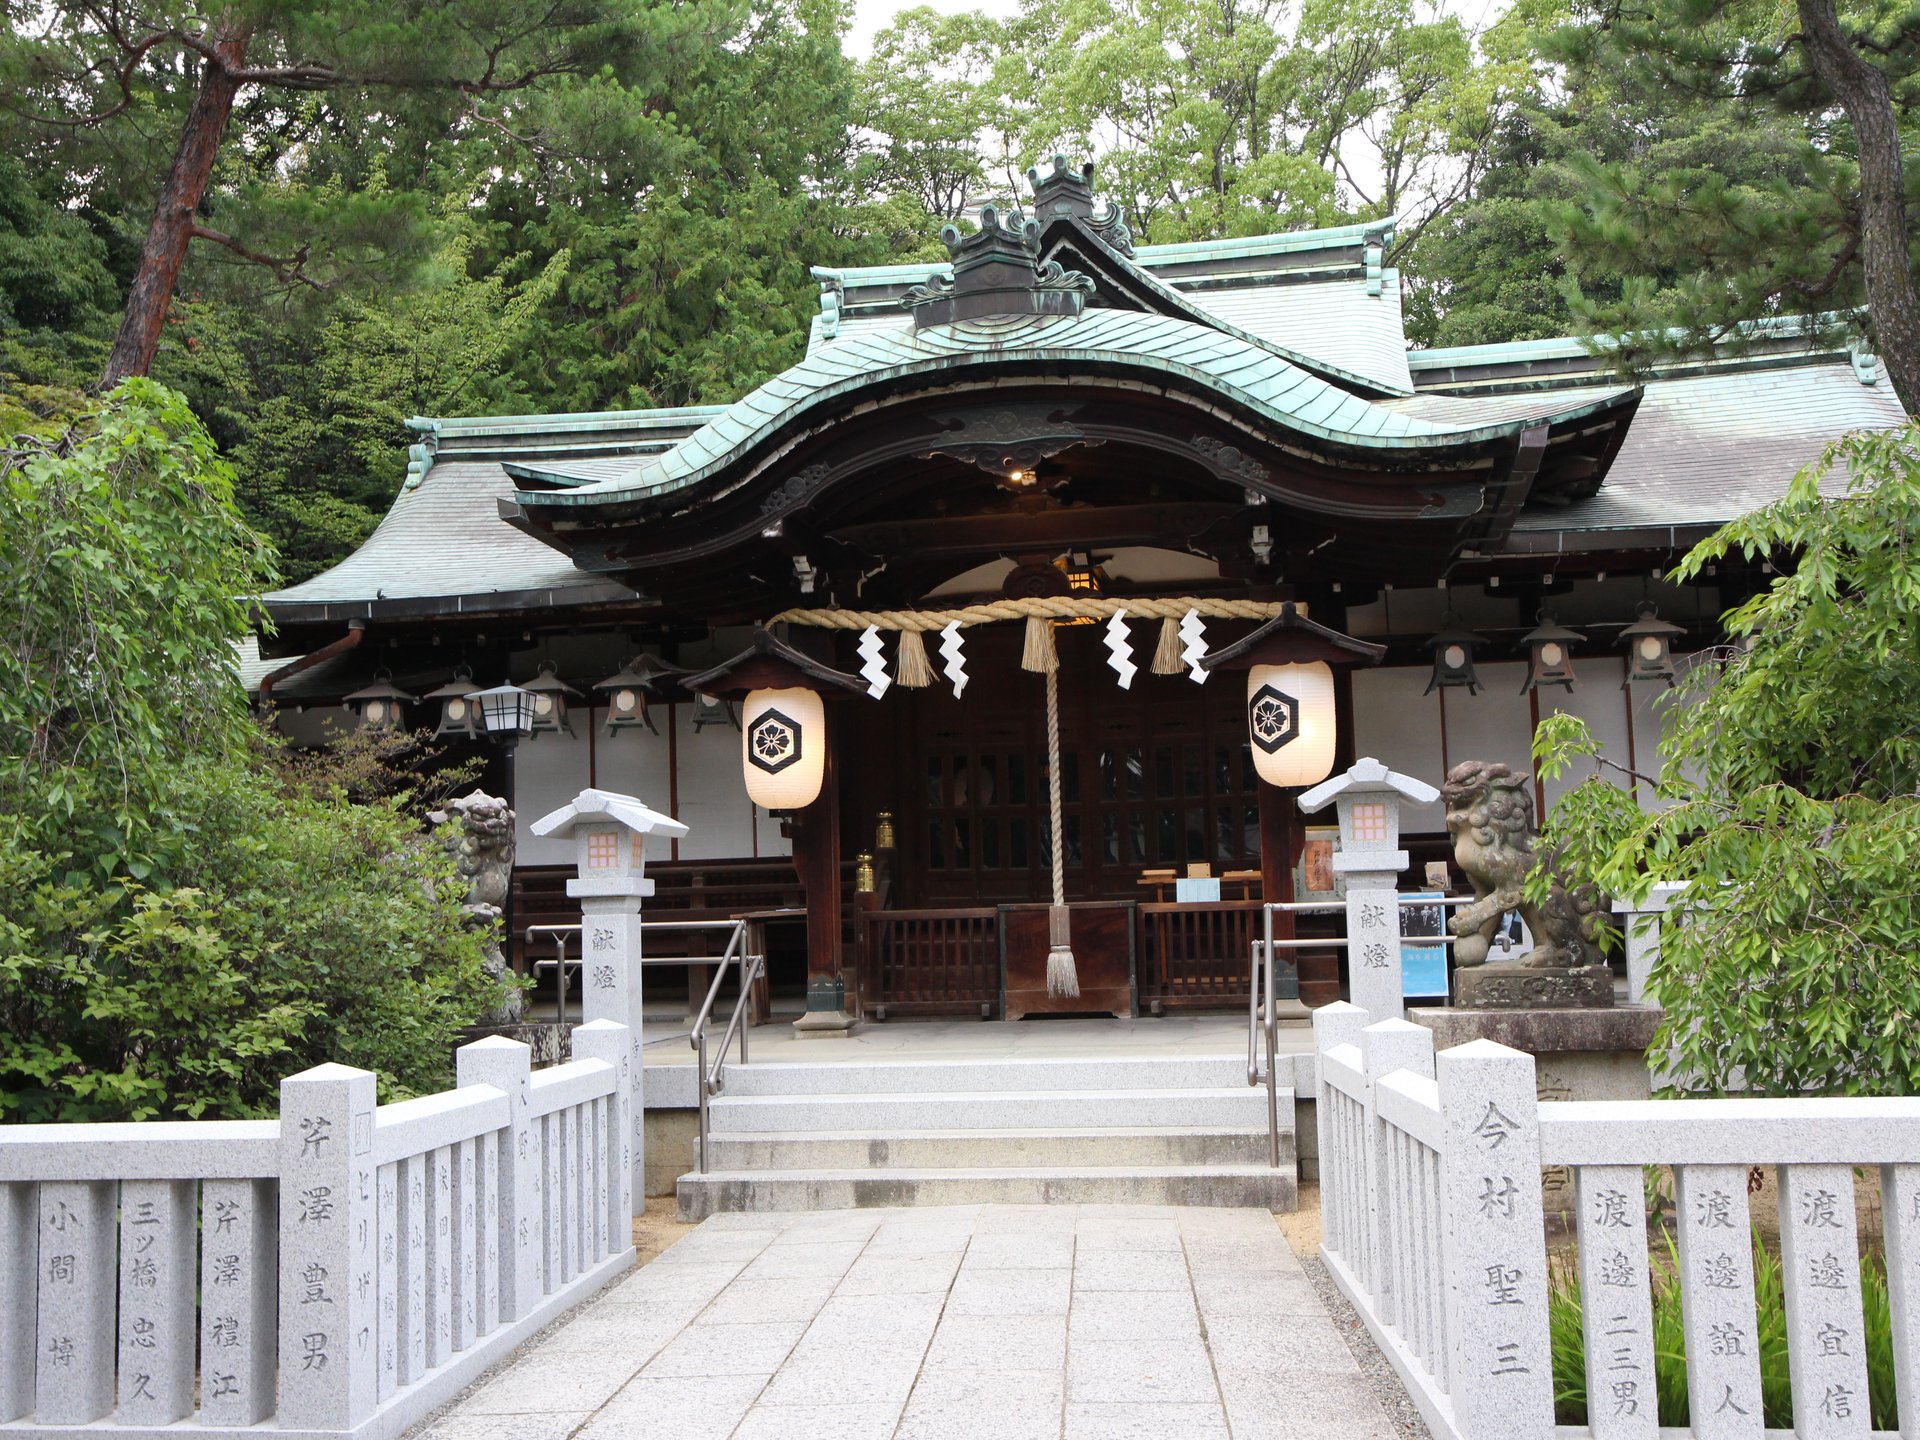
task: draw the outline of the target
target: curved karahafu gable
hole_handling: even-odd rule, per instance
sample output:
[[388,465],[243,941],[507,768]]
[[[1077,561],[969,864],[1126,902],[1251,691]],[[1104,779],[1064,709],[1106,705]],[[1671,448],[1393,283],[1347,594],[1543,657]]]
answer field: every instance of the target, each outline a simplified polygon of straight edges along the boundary
[[1265,429],[1273,441],[1390,469],[1511,439],[1529,428],[1554,425],[1630,405],[1638,392],[1626,387],[1575,407],[1558,406],[1542,395],[1538,414],[1490,425],[1450,424],[1405,414],[1351,394],[1248,341],[1183,319],[1134,311],[1090,309],[1076,315],[989,316],[917,330],[864,335],[824,347],[737,402],[666,454],[643,461],[627,476],[593,480],[558,466],[508,465],[509,472],[525,483],[515,498],[528,513],[579,512],[608,507],[650,509],[684,492],[692,499],[798,428],[852,408],[872,396],[987,377],[1120,375],[1212,399]]

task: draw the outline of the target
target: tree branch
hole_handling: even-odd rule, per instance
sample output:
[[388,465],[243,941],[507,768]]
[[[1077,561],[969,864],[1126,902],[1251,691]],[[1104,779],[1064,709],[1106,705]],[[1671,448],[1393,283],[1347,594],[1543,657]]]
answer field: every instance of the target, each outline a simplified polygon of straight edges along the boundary
[[309,247],[303,246],[290,257],[272,257],[253,251],[233,237],[196,223],[190,229],[191,238],[204,240],[222,247],[242,258],[270,269],[284,283],[299,283],[321,292],[328,290],[330,286],[306,274],[304,268],[309,256]]

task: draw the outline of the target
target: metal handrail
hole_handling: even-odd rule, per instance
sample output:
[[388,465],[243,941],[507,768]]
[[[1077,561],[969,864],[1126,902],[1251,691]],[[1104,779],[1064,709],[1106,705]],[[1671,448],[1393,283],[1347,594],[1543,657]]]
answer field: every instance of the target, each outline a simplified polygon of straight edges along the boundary
[[[690,1043],[697,1053],[698,1144],[695,1169],[705,1174],[709,1135],[709,1104],[711,1096],[723,1091],[726,1057],[737,1032],[740,1042],[740,1064],[748,1063],[748,1032],[741,1022],[755,984],[764,967],[765,955],[744,955],[746,921],[723,922],[662,922],[688,928],[726,924],[733,928],[725,950],[716,965],[714,977],[689,1032]],[[706,1029],[729,965],[739,963],[741,972],[739,994],[715,1059],[709,1066]]]
[[[1277,1011],[1275,989],[1276,950],[1346,947],[1347,937],[1276,939],[1274,933],[1275,914],[1345,913],[1345,901],[1266,902],[1262,906],[1262,937],[1251,946],[1249,1003],[1248,1086],[1267,1086],[1270,1165],[1277,1168],[1280,1162],[1277,1068]],[[1475,903],[1475,896],[1416,897],[1404,895],[1398,897],[1401,908],[1431,905],[1450,907]],[[1445,946],[1454,942],[1454,936],[1443,935],[1403,937],[1409,944]],[[1263,1064],[1260,1040],[1265,1039]]]

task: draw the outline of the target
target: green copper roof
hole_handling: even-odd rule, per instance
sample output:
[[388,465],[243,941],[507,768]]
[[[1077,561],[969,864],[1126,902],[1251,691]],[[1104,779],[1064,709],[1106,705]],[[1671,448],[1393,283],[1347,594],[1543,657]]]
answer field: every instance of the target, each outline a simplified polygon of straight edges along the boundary
[[[1093,367],[1123,368],[1154,379],[1198,386],[1286,431],[1324,443],[1375,452],[1466,446],[1516,432],[1525,422],[1511,419],[1490,425],[1446,424],[1404,414],[1348,393],[1242,337],[1176,318],[1135,311],[1091,309],[1077,316],[984,318],[914,331],[868,332],[824,346],[734,404],[665,454],[641,460],[624,478],[588,478],[561,466],[512,464],[510,474],[570,488],[519,492],[517,498],[527,506],[592,506],[661,495],[704,480],[784,426],[839,398],[878,384],[934,373],[957,378],[970,371],[1039,364],[1061,374],[1085,373]],[[1543,397],[1538,419],[1570,409]]]

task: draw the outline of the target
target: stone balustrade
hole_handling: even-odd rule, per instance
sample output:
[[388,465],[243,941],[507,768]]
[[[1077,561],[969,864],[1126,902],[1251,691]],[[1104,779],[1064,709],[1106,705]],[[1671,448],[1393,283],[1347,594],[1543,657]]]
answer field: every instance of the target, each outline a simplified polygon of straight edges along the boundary
[[[1920,1098],[1565,1102],[1537,1101],[1533,1057],[1484,1039],[1434,1053],[1430,1031],[1342,1003],[1315,1011],[1323,1248],[1330,1271],[1408,1387],[1435,1436],[1537,1440],[1577,1433],[1598,1437],[1761,1436],[1764,1428],[1747,1177],[1753,1165],[1775,1166],[1795,1436],[1869,1436],[1870,1426],[1853,1175],[1856,1167],[1879,1167],[1900,1434],[1920,1437]],[[1547,1301],[1547,1240],[1538,1179],[1542,1166],[1569,1166],[1574,1176],[1590,1429],[1556,1431]],[[1646,1167],[1671,1167],[1692,1428],[1661,1431],[1654,1386],[1653,1276],[1646,1207]]]
[[380,1107],[371,1073],[327,1064],[284,1080],[278,1120],[0,1127],[0,1436],[157,1436],[252,1428],[282,1437],[392,1437],[440,1406],[513,1347],[632,1264],[633,1049],[627,1025],[604,1019],[574,1029],[572,1063],[532,1072],[527,1045],[494,1037],[458,1051],[458,1089]]

